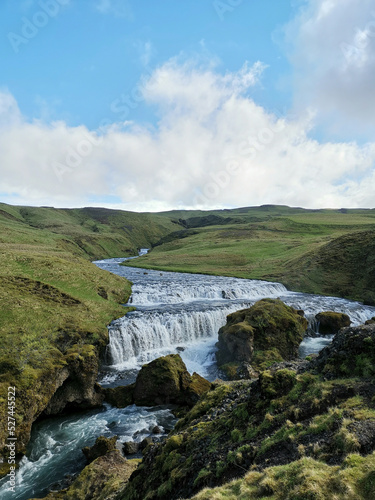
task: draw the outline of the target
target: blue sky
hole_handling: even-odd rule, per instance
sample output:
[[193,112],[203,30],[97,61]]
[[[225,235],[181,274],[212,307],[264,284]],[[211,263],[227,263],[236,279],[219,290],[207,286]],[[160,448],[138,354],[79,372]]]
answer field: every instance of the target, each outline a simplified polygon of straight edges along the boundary
[[206,208],[275,203],[312,207],[329,206],[373,206],[375,145],[374,138],[375,14],[370,0],[190,0],[153,2],[144,0],[3,0],[0,9],[0,45],[1,57],[0,92],[0,192],[2,201],[21,204],[65,206],[101,205],[134,210],[159,210],[173,208]]
[[[225,71],[237,71],[246,60],[253,62],[260,60],[268,66],[260,89],[255,89],[254,94],[260,103],[272,108],[290,103],[290,90],[282,81],[290,71],[287,59],[273,39],[291,16],[292,10],[289,0],[244,1],[235,7],[225,3],[196,0],[181,2],[170,0],[160,2],[144,1],[130,3],[125,1],[113,2],[112,9],[109,2],[76,0],[63,7],[55,0],[57,14],[31,39],[23,41],[9,36],[9,32],[21,36],[25,17],[32,22],[35,15],[42,10],[43,2],[6,0],[1,17],[0,28],[3,34],[1,51],[4,71],[1,78],[1,86],[11,90],[24,114],[31,118],[42,117],[48,112],[51,119],[65,119],[70,126],[85,124],[91,128],[97,128],[104,117],[116,121],[117,117],[110,105],[123,94],[130,94],[142,76],[176,55],[184,57],[198,57],[218,60],[218,70]],[[153,120],[152,112],[143,105],[131,110],[131,120]]]

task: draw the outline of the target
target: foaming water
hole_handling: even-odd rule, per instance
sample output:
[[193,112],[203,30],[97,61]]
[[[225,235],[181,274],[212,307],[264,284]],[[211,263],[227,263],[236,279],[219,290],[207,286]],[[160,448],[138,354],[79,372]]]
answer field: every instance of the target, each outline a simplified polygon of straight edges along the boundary
[[[279,298],[292,307],[304,310],[312,330],[316,329],[315,315],[322,311],[329,310],[348,314],[353,325],[358,325],[375,315],[375,308],[366,306],[356,302],[338,298],[290,292],[282,284],[264,281],[180,273],[164,272],[121,266],[119,261],[97,261],[98,266],[133,281],[132,294],[128,304],[135,306],[137,310],[114,322],[109,327],[110,340],[106,354],[106,369],[101,382],[107,385],[117,385],[119,380],[134,381],[138,371],[143,364],[164,355],[179,352],[188,368],[211,380],[218,375],[215,362],[215,346],[219,328],[226,323],[226,316],[232,312],[249,307],[262,298]],[[326,337],[319,337],[314,339],[306,338],[301,345],[300,352],[301,357],[319,351],[332,340]]]
[[119,409],[106,405],[103,409],[86,412],[69,416],[51,418],[40,422],[34,425],[27,455],[22,459],[19,469],[16,474],[16,482],[15,493],[7,491],[7,479],[0,480],[0,499],[5,500],[26,500],[35,496],[41,497],[46,495],[50,489],[57,490],[69,483],[69,476],[74,475],[86,465],[86,461],[81,449],[85,446],[92,446],[99,435],[108,437],[119,436],[119,444],[129,440],[140,441],[146,437],[150,436],[153,428],[157,425],[164,431],[173,428],[176,421],[169,409],[161,407],[155,408],[137,407],[133,405],[123,409]]

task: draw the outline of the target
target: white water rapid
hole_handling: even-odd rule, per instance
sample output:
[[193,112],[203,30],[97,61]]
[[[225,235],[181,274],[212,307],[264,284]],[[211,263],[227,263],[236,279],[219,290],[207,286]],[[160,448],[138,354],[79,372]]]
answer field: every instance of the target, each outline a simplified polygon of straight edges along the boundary
[[[111,323],[109,328],[110,340],[106,355],[106,368],[101,383],[113,385],[134,381],[136,374],[142,365],[162,355],[179,352],[190,372],[194,371],[211,380],[218,376],[215,361],[215,347],[219,328],[225,324],[227,315],[232,312],[250,306],[263,297],[278,298],[297,309],[303,309],[312,329],[316,329],[315,315],[319,312],[329,310],[346,313],[350,316],[353,325],[360,324],[375,315],[375,308],[364,306],[359,303],[338,298],[289,292],[282,284],[264,281],[181,273],[163,272],[122,266],[118,265],[125,259],[113,259],[95,262],[99,267],[128,278],[133,283],[132,294],[128,305],[136,306],[136,311],[128,314],[124,317]],[[300,348],[301,357],[318,351],[330,342],[331,338],[306,338]]]

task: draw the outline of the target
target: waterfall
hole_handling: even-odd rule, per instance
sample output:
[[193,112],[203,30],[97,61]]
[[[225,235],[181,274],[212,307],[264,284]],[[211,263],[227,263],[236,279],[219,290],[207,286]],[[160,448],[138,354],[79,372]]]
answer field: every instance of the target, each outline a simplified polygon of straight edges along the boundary
[[237,303],[229,306],[202,311],[154,312],[131,313],[126,316],[115,321],[109,327],[110,340],[107,351],[107,362],[112,365],[133,364],[145,363],[162,355],[165,351],[169,352],[174,351],[177,347],[181,347],[208,339],[216,341],[219,328],[225,324],[227,314],[250,305]]
[[113,367],[114,371],[138,370],[141,365],[161,356],[179,351],[184,360],[194,360],[194,370],[206,377],[207,360],[211,355],[211,364],[214,363],[214,354],[218,331],[226,322],[226,316],[230,313],[250,306],[262,298],[278,298],[294,308],[303,310],[312,330],[316,332],[315,315],[320,312],[329,310],[349,314],[353,326],[364,323],[368,319],[375,315],[375,309],[356,302],[338,298],[291,292],[280,283],[215,276],[167,272],[120,266],[114,260],[97,263],[101,267],[115,273],[126,277],[133,282],[132,293],[129,303],[135,306],[137,310],[113,322],[109,328],[110,341],[107,348],[105,361],[108,368]]
[[229,300],[240,299],[259,299],[265,297],[271,298],[286,294],[287,290],[282,284],[269,282],[263,282],[252,280],[234,280],[229,278],[225,281],[216,277],[216,281],[208,280],[205,284],[202,280],[198,280],[194,283],[185,283],[180,281],[154,282],[148,283],[147,287],[142,284],[134,284],[132,288],[132,295],[129,303],[136,305],[145,305],[168,304],[185,303],[198,300],[216,300],[225,299]]

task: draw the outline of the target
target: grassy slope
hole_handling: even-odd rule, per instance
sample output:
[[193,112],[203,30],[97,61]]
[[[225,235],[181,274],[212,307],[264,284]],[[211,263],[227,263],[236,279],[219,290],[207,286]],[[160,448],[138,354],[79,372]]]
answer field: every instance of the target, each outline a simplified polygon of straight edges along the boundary
[[[304,210],[285,207],[268,206],[254,208],[212,212],[223,217],[231,217],[233,221],[222,225],[190,228],[178,233],[176,238],[154,248],[150,254],[131,264],[140,267],[224,275],[256,279],[277,280],[298,291],[333,294],[361,300],[375,293],[375,283],[370,277],[375,270],[375,263],[371,257],[375,236],[375,210]],[[171,212],[167,214],[177,219],[184,217],[183,212]],[[195,212],[193,216],[205,216],[208,214]]]
[[55,247],[79,255],[85,256],[91,259],[129,255],[135,255],[138,248],[148,247],[176,228],[169,218],[153,214],[143,214],[98,208],[70,209],[39,208],[33,207],[14,207],[0,203],[0,239],[1,245],[30,244],[34,245],[39,242],[43,247],[47,243],[53,242]]
[[91,355],[96,357],[108,340],[107,324],[114,318],[124,315],[124,309],[120,304],[126,302],[130,293],[130,284],[125,280],[97,268],[87,259],[129,255],[134,255],[139,247],[148,247],[175,227],[167,218],[144,214],[137,214],[100,209],[60,210],[45,208],[13,207],[1,203],[0,208],[0,401],[0,450],[7,435],[5,414],[8,385],[16,386],[17,396],[17,422],[18,452],[24,451],[32,421],[44,408],[55,389],[55,379],[61,369],[76,356],[89,360]]
[[[282,369],[273,374],[268,371],[263,372],[261,379],[250,386],[247,381],[218,384],[215,390],[208,392],[177,424],[164,443],[146,452],[146,456],[124,493],[117,496],[115,500],[174,499],[186,498],[207,499],[263,499],[323,500],[327,499],[348,500],[372,499],[375,485],[373,442],[367,447],[365,435],[372,436],[375,419],[373,379],[335,379],[327,382],[320,376],[309,373],[298,375],[287,369]],[[205,486],[210,488],[198,494]]]

